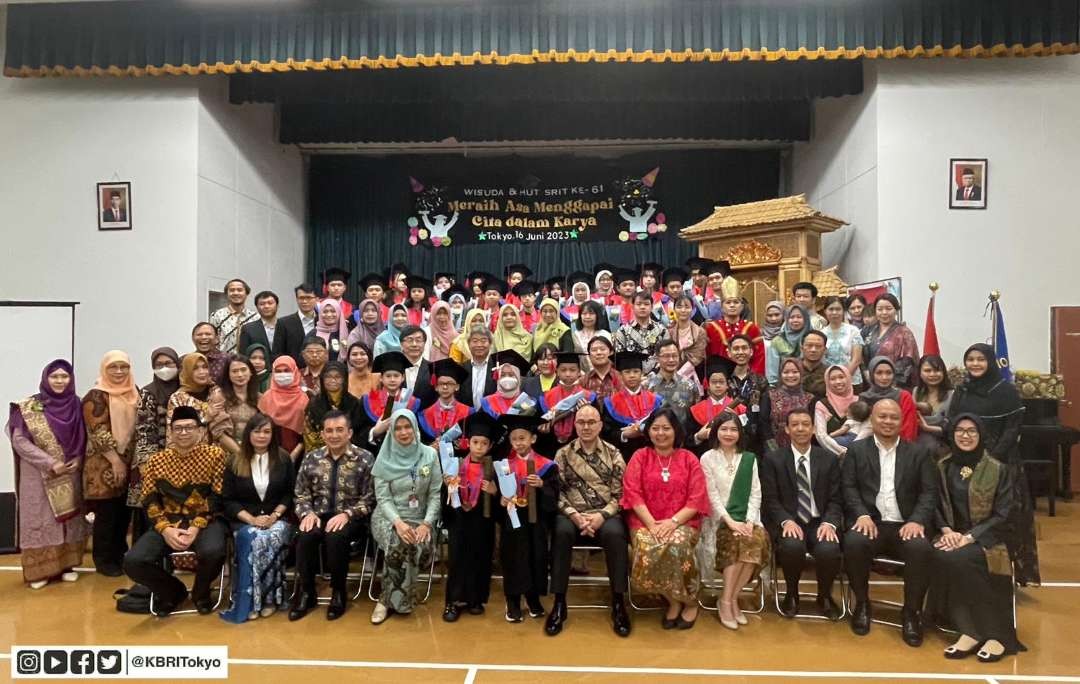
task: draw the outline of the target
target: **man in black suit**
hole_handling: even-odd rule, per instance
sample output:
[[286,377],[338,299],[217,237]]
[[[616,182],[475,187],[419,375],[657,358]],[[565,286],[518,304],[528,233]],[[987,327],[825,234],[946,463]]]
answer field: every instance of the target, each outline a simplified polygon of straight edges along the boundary
[[462,384],[458,392],[457,400],[479,410],[483,398],[497,392],[497,385],[494,376],[494,365],[490,357],[492,342],[492,334],[485,326],[477,325],[470,330],[467,340],[470,352],[470,359],[462,365],[468,372],[467,381]]
[[936,469],[928,450],[899,439],[901,408],[895,400],[883,399],[875,403],[871,415],[874,436],[854,442],[848,449],[843,464],[843,492],[847,519],[855,522],[844,537],[845,565],[856,600],[851,625],[855,634],[864,635],[870,630],[869,574],[872,557],[883,554],[897,556],[904,561],[904,582],[903,639],[908,645],[919,646],[922,642],[921,611],[929,583],[929,566],[933,549],[928,538],[937,500]]
[[315,309],[317,304],[317,298],[314,287],[307,283],[302,283],[294,288],[298,311],[278,319],[278,324],[284,337],[284,347],[282,352],[292,357],[301,369],[307,366],[302,355],[304,341],[308,335],[314,332],[316,323]]
[[427,339],[425,331],[419,326],[408,325],[401,329],[400,338],[401,350],[411,365],[405,372],[406,380],[406,387],[410,388],[414,397],[421,401],[421,408],[427,408],[438,398],[431,381],[430,366],[423,356]]
[[961,186],[957,188],[955,200],[960,201],[981,201],[981,186],[975,184],[975,175],[973,169],[969,168],[963,168],[961,176]]
[[110,205],[102,214],[102,223],[127,222],[126,210],[121,206],[122,200],[120,192],[113,190],[110,194]]
[[255,297],[255,304],[259,314],[259,319],[246,324],[240,330],[237,353],[244,354],[250,345],[258,343],[266,347],[269,351],[270,358],[266,359],[269,365],[280,356],[286,354],[287,340],[287,334],[279,323],[277,316],[278,306],[278,297],[273,291],[261,291]]
[[832,620],[838,620],[842,612],[832,599],[833,582],[841,567],[841,550],[837,531],[842,523],[841,467],[835,455],[811,443],[814,431],[813,418],[807,409],[796,409],[787,415],[786,431],[791,440],[791,446],[778,449],[768,454],[762,462],[760,475],[765,522],[772,539],[776,540],[776,558],[783,570],[788,589],[781,605],[781,613],[790,619],[799,612],[799,583],[808,552],[814,557],[818,586],[817,605],[822,614]]

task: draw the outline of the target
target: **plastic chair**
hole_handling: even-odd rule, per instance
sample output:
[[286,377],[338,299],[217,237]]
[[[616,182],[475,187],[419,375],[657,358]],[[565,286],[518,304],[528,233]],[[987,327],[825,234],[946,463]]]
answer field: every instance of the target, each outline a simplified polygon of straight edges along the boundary
[[[780,595],[778,588],[779,583],[775,547],[770,562],[770,590],[774,597],[775,608],[778,614],[782,614]],[[848,615],[848,607],[846,597],[845,573],[841,570],[837,575],[837,579],[840,585],[841,613],[837,620],[841,620]],[[800,619],[827,620],[831,621],[828,617],[815,613],[798,613],[793,617]],[[816,598],[818,594],[799,591],[799,598]],[[813,556],[809,552],[805,556],[808,563],[814,564]]]
[[[192,572],[196,569],[198,560],[195,551],[175,551],[166,555],[163,560],[163,565],[167,571],[176,569]],[[227,549],[226,561],[222,565],[218,580],[218,591],[216,600],[211,611],[216,611],[224,601],[226,581],[226,568],[230,562]],[[170,615],[198,614],[197,609],[193,608],[172,611]],[[149,602],[149,608],[151,615],[155,614],[155,594],[151,592]]]

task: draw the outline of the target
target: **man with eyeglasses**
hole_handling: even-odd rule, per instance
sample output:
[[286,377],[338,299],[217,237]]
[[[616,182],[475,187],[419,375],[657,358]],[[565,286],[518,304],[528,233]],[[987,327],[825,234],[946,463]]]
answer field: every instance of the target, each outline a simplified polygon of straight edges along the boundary
[[683,425],[687,424],[690,407],[701,399],[701,387],[699,383],[690,381],[677,372],[682,363],[678,344],[673,340],[667,339],[659,343],[657,350],[658,366],[656,371],[647,378],[644,385],[645,389],[661,397],[664,406],[670,406],[676,413]]
[[559,475],[559,513],[556,517],[552,536],[550,585],[556,599],[545,625],[545,633],[553,637],[561,632],[568,615],[566,597],[569,581],[572,547],[576,545],[601,546],[604,550],[609,582],[612,591],[611,610],[614,632],[620,636],[629,636],[631,625],[624,599],[628,582],[627,530],[620,515],[620,503],[625,462],[616,447],[600,439],[602,424],[600,412],[589,404],[577,410],[574,421],[577,437],[560,449],[555,457]]
[[903,559],[904,597],[902,639],[910,646],[920,646],[923,639],[921,612],[929,584],[932,547],[929,539],[933,536],[936,504],[938,500],[936,467],[928,450],[900,439],[901,411],[899,404],[891,399],[882,399],[874,404],[870,418],[874,436],[856,441],[849,447],[842,466],[842,486],[845,504],[845,520],[855,522],[843,539],[845,567],[856,599],[851,624],[854,634],[865,635],[870,630],[869,575],[872,558],[882,554]]
[[207,614],[213,611],[209,584],[220,574],[226,553],[226,526],[217,516],[220,511],[225,455],[221,447],[202,444],[204,428],[197,409],[180,405],[173,412],[170,424],[173,444],[151,456],[142,467],[141,499],[152,527],[139,538],[124,558],[124,571],[132,580],[149,588],[154,595],[155,614],[163,618],[177,608],[189,595],[185,585],[162,567],[166,554],[188,551],[194,552],[198,560],[191,597],[199,614]]
[[314,332],[316,324],[316,313],[317,297],[314,287],[307,283],[302,283],[293,288],[298,309],[295,313],[279,318],[278,323],[285,338],[284,353],[292,357],[300,368],[304,368],[306,364],[302,354],[305,339]]

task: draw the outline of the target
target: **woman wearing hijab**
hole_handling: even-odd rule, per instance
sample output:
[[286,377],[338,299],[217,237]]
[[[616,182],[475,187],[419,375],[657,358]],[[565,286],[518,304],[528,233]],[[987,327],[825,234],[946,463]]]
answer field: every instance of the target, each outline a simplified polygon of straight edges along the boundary
[[848,449],[833,438],[833,433],[840,429],[846,421],[849,407],[860,398],[855,394],[851,375],[846,366],[836,364],[828,367],[825,372],[826,396],[815,403],[814,411],[815,436],[820,446],[842,458]]
[[453,343],[458,333],[453,326],[450,307],[447,302],[439,301],[431,307],[427,329],[428,347],[425,354],[425,358],[432,363],[449,358]]
[[771,388],[761,396],[759,432],[767,452],[780,448],[787,448],[790,444],[790,439],[786,431],[787,415],[796,408],[808,409],[814,396],[804,390],[802,384],[802,362],[795,358],[785,358],[780,364],[780,384]]
[[539,305],[540,319],[533,331],[533,339],[534,349],[538,349],[545,344],[552,344],[558,349],[563,349],[563,339],[571,329],[564,323],[559,314],[559,306],[556,300],[547,297]]
[[186,353],[181,360],[181,368],[179,376],[180,388],[172,394],[168,401],[167,412],[166,443],[171,443],[171,418],[174,410],[180,406],[188,406],[194,408],[199,412],[203,425],[207,427],[205,440],[210,443],[210,435],[220,432],[225,421],[231,420],[225,410],[225,397],[212,381],[210,364],[206,356],[197,352]]
[[372,473],[376,497],[376,509],[371,518],[371,534],[385,554],[380,597],[371,616],[372,624],[382,624],[391,612],[410,614],[415,606],[414,587],[420,568],[428,565],[434,549],[435,530],[440,516],[442,478],[439,459],[434,449],[422,444],[416,418],[409,409],[397,409],[390,417],[390,436],[382,442]]
[[[766,347],[770,344],[772,339],[776,337],[780,332],[783,326],[784,316],[784,306],[782,302],[778,300],[774,300],[767,303],[764,313],[764,323],[760,327]],[[749,306],[744,308],[748,310]]]
[[360,341],[351,343],[347,351],[348,379],[348,392],[359,400],[378,386],[380,375],[371,371],[372,359],[371,347]]
[[1017,388],[1002,377],[993,348],[986,344],[975,344],[968,348],[964,355],[966,378],[954,391],[949,410],[948,425],[955,425],[956,416],[967,413],[977,415],[982,421],[982,447],[994,458],[1013,470],[1015,503],[1011,523],[1014,532],[1008,542],[1016,567],[1016,581],[1022,585],[1040,583],[1040,576],[1034,524],[1034,513],[1026,478],[1021,464],[1018,443],[1024,409]]
[[773,337],[767,346],[766,355],[766,378],[771,386],[776,387],[780,380],[779,375],[781,363],[784,359],[793,358],[798,358],[801,352],[802,340],[811,329],[809,315],[806,308],[797,304],[793,304],[785,311],[784,322],[779,333]]
[[464,323],[460,332],[455,339],[450,352],[449,357],[458,363],[463,364],[472,358],[471,352],[469,348],[468,341],[473,327],[485,327],[484,312],[482,309],[475,308],[468,311],[465,315]]
[[87,442],[87,435],[81,402],[76,393],[72,365],[59,358],[43,368],[37,393],[17,403],[11,403],[7,431],[15,456],[15,478],[17,483],[18,521],[18,537],[24,581],[33,589],[41,589],[52,578],[59,576],[63,581],[74,582],[79,578],[72,568],[82,562],[88,531],[82,512],[81,470]]
[[357,342],[363,343],[369,352],[374,348],[377,336],[385,330],[386,325],[382,318],[382,313],[379,302],[370,298],[362,301],[358,309],[359,321],[355,328],[350,332],[347,338],[347,349]]
[[137,539],[145,530],[145,518],[141,515],[141,481],[140,468],[153,454],[164,449],[166,445],[168,401],[180,386],[178,378],[180,361],[176,351],[170,347],[162,347],[154,350],[151,355],[154,379],[140,390],[136,418],[135,448],[129,480],[127,503],[129,507],[140,509],[133,518],[133,538]]
[[357,443],[360,437],[359,428],[361,420],[361,409],[360,400],[347,391],[346,385],[349,374],[345,365],[339,361],[329,361],[319,377],[320,391],[315,397],[310,399],[306,408],[305,428],[303,440],[305,453],[313,451],[325,445],[321,435],[324,416],[331,410],[340,411],[347,416],[354,434],[352,442]]
[[898,299],[891,294],[886,293],[877,297],[874,304],[876,320],[863,331],[866,355],[871,358],[881,356],[888,358],[893,363],[897,385],[904,388],[911,387],[915,380],[917,362],[920,356],[917,343],[911,330],[897,319],[901,311]]
[[529,360],[533,355],[533,336],[520,324],[520,317],[516,308],[510,304],[504,304],[499,311],[499,322],[494,332],[493,338],[495,352],[512,350]]
[[[579,273],[568,276],[568,282],[571,286],[570,293],[566,303],[561,312],[566,321],[572,321],[578,317],[580,307],[586,302],[591,301],[591,291],[587,280],[589,274]],[[604,317],[606,320],[606,313]]]
[[400,336],[401,330],[408,325],[408,311],[404,305],[394,304],[390,309],[387,328],[377,336],[374,348],[374,356],[377,357],[388,351],[401,351]]
[[126,505],[128,470],[133,459],[135,443],[134,435],[139,394],[131,372],[130,359],[126,353],[115,350],[106,353],[100,365],[100,374],[94,386],[82,399],[83,414],[88,436],[83,472],[83,494],[95,516],[93,527],[93,555],[96,569],[99,573],[114,577],[122,575],[123,557],[127,550],[126,539],[130,518]]
[[938,465],[940,475],[939,502],[936,525],[942,532],[934,542],[931,603],[936,606],[938,618],[961,634],[958,640],[943,652],[947,659],[960,659],[975,654],[981,662],[992,662],[1026,649],[1017,639],[1012,612],[1013,586],[1010,556],[1005,542],[1011,534],[1009,521],[1018,502],[1014,498],[1013,470],[990,455],[983,440],[986,430],[978,416],[969,412],[954,416],[951,429],[951,452]]
[[257,389],[260,394],[268,391],[272,373],[270,364],[271,356],[269,349],[264,345],[260,343],[253,343],[246,348],[243,353],[250,361],[254,369],[255,375],[253,380],[256,384]]
[[305,414],[309,399],[301,386],[301,375],[294,360],[290,356],[284,355],[274,361],[270,390],[260,397],[258,405],[260,412],[266,414],[281,431],[281,445],[290,455],[291,460],[295,463],[303,451],[303,436],[305,421]]
[[914,400],[909,392],[896,386],[895,366],[891,360],[886,357],[879,356],[871,359],[867,367],[867,371],[869,386],[859,397],[868,404],[871,409],[876,402],[882,399],[891,399],[897,402],[901,409],[901,417],[900,438],[909,441],[915,441],[918,437],[919,424],[918,413]]
[[332,360],[337,360],[341,358],[345,349],[348,335],[347,330],[346,319],[342,314],[339,301],[329,298],[319,303],[314,334],[326,342],[328,358]]

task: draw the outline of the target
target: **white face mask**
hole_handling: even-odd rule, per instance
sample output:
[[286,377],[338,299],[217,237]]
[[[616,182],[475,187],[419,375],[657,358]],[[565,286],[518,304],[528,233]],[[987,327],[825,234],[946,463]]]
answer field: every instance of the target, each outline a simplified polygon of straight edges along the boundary
[[284,372],[282,373],[274,373],[273,376],[276,383],[283,387],[288,387],[293,384],[294,376],[293,372]]
[[171,381],[177,377],[179,370],[175,367],[170,367],[166,366],[154,370],[154,375],[159,379],[165,382]]
[[516,390],[518,386],[518,379],[512,376],[504,376],[499,379],[497,383],[499,390],[505,392],[510,392]]

